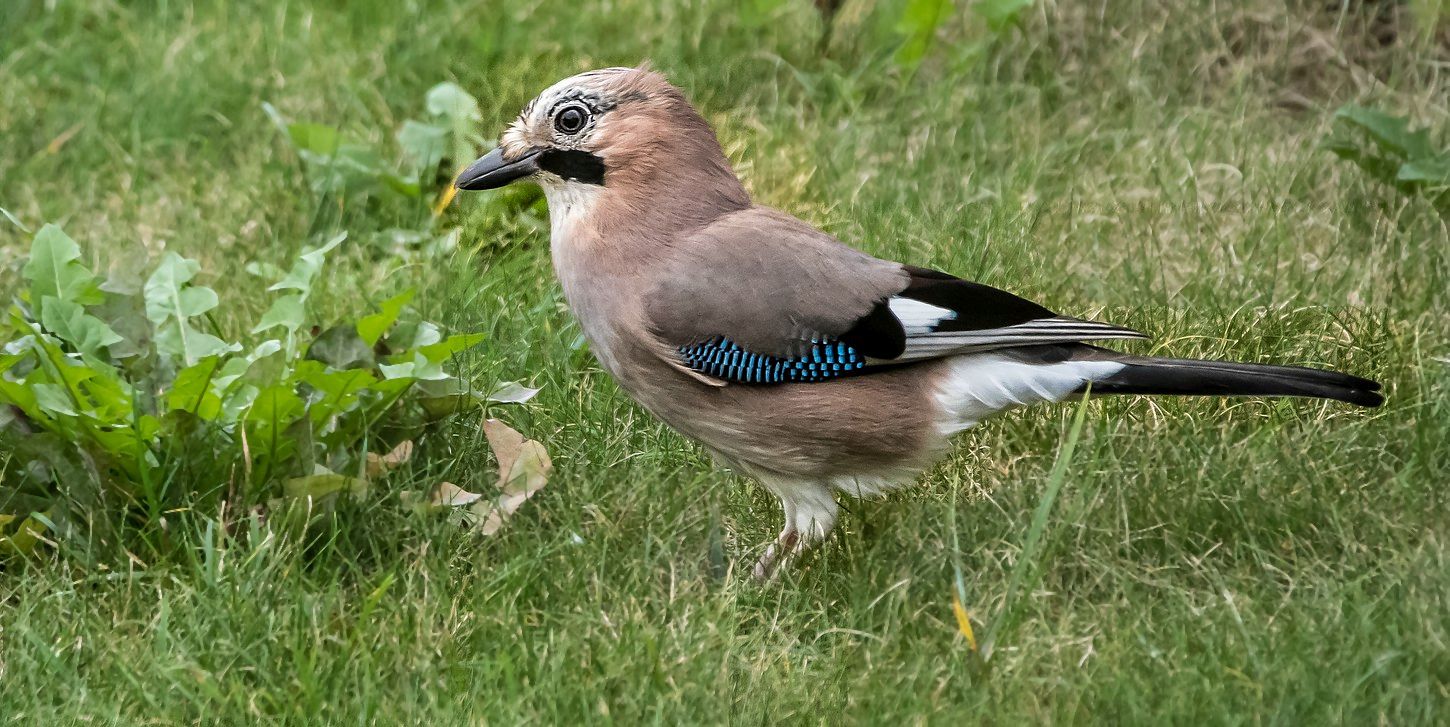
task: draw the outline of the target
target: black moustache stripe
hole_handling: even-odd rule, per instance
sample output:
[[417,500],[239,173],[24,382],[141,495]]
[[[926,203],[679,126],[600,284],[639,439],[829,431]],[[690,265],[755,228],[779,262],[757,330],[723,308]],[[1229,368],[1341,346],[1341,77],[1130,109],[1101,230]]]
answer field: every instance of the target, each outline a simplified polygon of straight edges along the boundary
[[539,156],[538,165],[540,169],[554,174],[566,180],[583,182],[587,184],[604,185],[605,166],[601,157],[588,152],[573,150],[549,150]]

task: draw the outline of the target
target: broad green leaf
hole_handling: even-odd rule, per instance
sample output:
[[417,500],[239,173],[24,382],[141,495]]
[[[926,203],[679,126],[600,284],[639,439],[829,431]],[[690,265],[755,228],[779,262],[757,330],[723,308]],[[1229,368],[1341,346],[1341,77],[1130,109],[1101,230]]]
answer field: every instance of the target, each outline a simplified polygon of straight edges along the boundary
[[252,460],[263,459],[275,467],[284,465],[287,458],[297,451],[298,442],[286,432],[305,412],[305,402],[294,393],[291,383],[276,383],[260,388],[245,415],[245,426]]
[[31,385],[30,389],[39,408],[52,416],[57,415],[72,417],[79,416],[70,393],[63,387],[57,384],[49,383],[37,383]]
[[1379,111],[1350,104],[1340,108],[1335,115],[1335,119],[1348,123],[1366,132],[1380,148],[1404,159],[1412,160],[1433,156],[1434,152],[1426,130],[1410,131],[1408,119],[1395,116]]
[[[444,338],[438,328],[404,312],[414,293],[410,289],[381,302],[374,314],[329,330],[309,348],[310,359],[301,361],[292,343],[305,324],[305,300],[320,276],[324,255],[342,242],[342,236],[302,253],[276,287],[280,292],[255,330],[287,330],[238,356],[226,355],[241,348],[202,331],[219,302],[215,291],[195,283],[200,265],[173,253],[162,256],[146,278],[117,274],[103,286],[80,262],[80,247],[52,226],[38,236],[36,258],[25,267],[32,293],[1,314],[0,325],[13,333],[0,351],[0,433],[8,452],[39,437],[50,437],[59,447],[31,480],[35,492],[7,493],[7,502],[27,504],[27,512],[40,512],[52,502],[70,503],[53,516],[57,540],[93,531],[105,509],[135,502],[167,477],[162,470],[175,452],[192,455],[206,485],[216,486],[233,462],[245,462],[248,482],[257,487],[277,487],[292,473],[314,471],[312,478],[294,478],[290,490],[301,495],[359,489],[358,480],[315,469],[316,463],[349,473],[362,466],[364,443],[415,436],[424,425],[417,409],[446,396],[477,406],[484,398],[442,370],[447,358],[483,339],[477,334]],[[399,355],[386,365],[392,379],[379,379],[373,348],[386,338]],[[346,155],[338,148],[343,166],[371,157]],[[4,524],[12,532],[25,512]],[[406,396],[407,408],[390,412]],[[108,363],[129,354],[123,366]]]
[[77,388],[86,381],[109,369],[104,366],[92,367],[72,357],[61,347],[58,339],[46,334],[41,334],[25,337],[15,342],[22,345],[15,350],[25,350],[33,352],[37,358],[37,371],[43,371],[46,377],[68,387]]
[[283,484],[284,495],[289,498],[300,499],[322,500],[342,492],[346,492],[358,498],[365,496],[370,488],[366,480],[329,472],[302,477],[288,479]]
[[442,370],[441,363],[444,359],[432,360],[419,351],[395,357],[392,363],[377,366],[386,378],[408,378],[422,380],[443,380],[450,377]]
[[1427,158],[1414,160],[1405,164],[1398,169],[1397,180],[1407,182],[1421,182],[1434,186],[1450,186],[1450,154],[1436,158]]
[[199,331],[189,324],[188,319],[206,313],[217,306],[218,300],[215,292],[209,288],[190,285],[200,265],[194,260],[185,259],[173,252],[167,252],[144,285],[144,293],[147,316],[156,328],[155,342],[158,350],[164,353],[181,357],[184,365],[191,366],[206,357],[239,349],[236,345],[227,343],[212,335]]
[[330,156],[337,152],[340,145],[341,139],[337,129],[322,124],[300,122],[287,124],[286,130],[291,141],[299,149],[305,150],[323,156]]
[[79,261],[81,254],[80,247],[55,224],[46,224],[34,237],[29,258],[21,273],[30,283],[31,302],[38,316],[43,316],[44,298],[51,297],[82,305],[94,305],[104,301],[104,296],[94,275]]
[[282,343],[276,339],[270,339],[258,344],[248,355],[229,358],[223,366],[217,373],[214,380],[214,388],[219,391],[224,391],[232,385],[235,381],[248,373],[256,362],[266,358],[282,350]]
[[358,393],[368,388],[376,379],[369,370],[363,369],[341,370],[320,370],[314,369],[306,372],[301,379],[317,392],[311,410],[315,422],[348,409],[357,398]]
[[451,82],[443,82],[434,86],[427,92],[425,100],[427,110],[432,115],[445,117],[451,121],[457,119],[476,121],[481,119],[477,100],[460,86]]
[[251,330],[252,334],[260,333],[276,327],[282,327],[289,333],[295,333],[305,320],[305,312],[302,294],[298,293],[292,293],[277,298],[260,320]]
[[1017,22],[1023,10],[1031,6],[1035,0],[979,0],[972,5],[972,11],[984,20],[993,32],[1000,33]]
[[0,374],[9,370],[21,361],[27,358],[26,354],[18,353],[0,353]]
[[257,386],[246,383],[231,385],[225,388],[225,393],[222,399],[222,406],[219,418],[225,422],[235,422],[242,418],[243,413],[253,406],[260,390]]
[[897,31],[906,37],[905,42],[897,52],[895,57],[898,64],[913,69],[920,64],[930,47],[941,24],[949,17],[953,10],[952,0],[909,0],[897,22]]
[[121,337],[103,321],[87,313],[81,305],[66,299],[45,296],[41,318],[42,325],[50,332],[73,346],[75,350],[86,356],[99,357],[103,348],[122,341]]
[[158,330],[155,336],[156,350],[172,355],[180,356],[185,365],[192,365],[203,358],[238,350],[240,345],[228,343],[210,334],[199,331],[184,321],[177,321]]
[[145,426],[139,430],[126,425],[113,425],[105,429],[96,429],[92,434],[97,444],[107,452],[121,457],[113,463],[125,468],[130,474],[138,474],[142,468],[147,466],[146,455],[149,449],[148,445],[157,433],[155,427],[157,420],[153,417],[144,417]]
[[410,381],[416,378],[413,373],[417,367],[413,361],[407,361],[407,362],[395,364],[381,364],[377,367],[386,380],[406,380]]
[[244,271],[253,276],[271,280],[279,280],[285,275],[285,271],[276,265],[269,262],[255,261],[247,263],[244,267]]
[[43,416],[33,385],[10,381],[0,378],[0,404],[6,404],[18,407],[27,417],[36,418]]
[[293,390],[292,385],[285,383],[276,383],[268,386],[260,390],[247,414],[247,420],[283,429],[293,421],[304,411],[305,403]]
[[434,86],[426,95],[426,105],[429,113],[447,121],[451,145],[448,154],[453,165],[461,172],[461,165],[472,161],[473,151],[471,138],[475,136],[481,117],[476,99],[455,83],[445,82]]
[[[399,396],[416,384],[415,380],[407,376],[396,376],[390,377],[386,375],[388,366],[379,366],[379,370],[384,372],[384,379],[370,385],[369,389],[380,394],[386,399]],[[411,363],[406,365],[411,371]]]
[[445,361],[455,354],[477,345],[487,338],[483,334],[460,334],[451,336],[444,340],[434,344],[423,346],[417,350],[429,361],[437,363]]
[[[144,300],[139,294],[109,296],[103,304],[94,307],[89,311],[120,336],[121,340],[106,347],[112,360],[140,359],[153,350],[154,327],[146,315]],[[138,294],[142,286],[139,282],[136,288]]]
[[209,296],[183,295],[200,267],[198,261],[182,258],[174,252],[167,252],[145,284],[143,290],[146,301],[148,318],[156,325],[162,324],[169,318],[183,318],[204,313],[216,304],[215,295]]
[[375,345],[380,338],[390,329],[397,320],[404,306],[412,300],[415,294],[415,289],[409,288],[379,304],[380,312],[362,317],[357,324],[357,331],[361,338],[369,345]]
[[26,380],[29,384],[35,375],[42,372],[49,380],[46,385],[55,384],[55,395],[48,400],[54,407],[55,412],[74,407],[74,411],[104,424],[109,424],[125,415],[130,406],[129,394],[114,368],[101,364],[93,366],[72,357],[63,350],[56,339],[46,335],[27,337],[28,345],[42,360],[42,365]]
[[326,254],[346,240],[348,234],[344,231],[338,234],[319,247],[311,249],[301,254],[285,278],[267,289],[271,291],[285,290],[290,289],[299,291],[301,299],[305,300],[318,273],[321,269]]
[[[398,336],[396,342],[390,335],[389,344],[399,344],[393,346],[395,350],[405,350],[418,349],[438,343],[442,340],[441,330],[433,323],[426,321],[420,321],[405,331],[401,325],[395,332]],[[402,343],[406,339],[408,343]]]
[[142,254],[132,254],[122,256],[112,261],[106,280],[100,285],[100,289],[105,292],[121,295],[136,295],[142,292],[144,284],[146,264],[146,256]]
[[412,168],[431,176],[437,169],[447,151],[447,139],[448,129],[434,125],[408,120],[399,130],[396,135],[397,141]]
[[380,175],[388,170],[381,157],[373,148],[356,144],[344,143],[332,154],[318,154],[305,149],[299,149],[299,155],[308,167],[309,185],[319,194],[356,192],[379,188]]
[[135,416],[133,404],[133,386],[123,379],[119,371],[115,368],[94,362],[87,363],[64,356],[59,350],[53,349],[48,352],[51,357],[60,359],[65,365],[61,375],[82,392],[88,414],[99,423],[108,426],[129,424]]
[[220,410],[221,400],[212,390],[212,383],[223,365],[219,356],[208,356],[195,364],[179,371],[165,397],[165,409],[170,410],[190,411],[203,419],[215,419]]
[[432,421],[473,408],[481,407],[486,399],[454,376],[447,377],[435,380],[420,381],[415,384],[416,399],[423,409],[429,420]]
[[48,529],[45,524],[45,518],[33,514],[24,520],[20,526],[11,534],[0,538],[0,553],[13,553],[22,555],[29,554],[41,540]]
[[1352,162],[1372,177],[1405,193],[1414,193],[1429,190],[1436,195],[1434,203],[1443,213],[1450,194],[1445,193],[1445,188],[1450,186],[1450,151],[1435,151],[1427,129],[1410,130],[1408,119],[1350,104],[1340,108],[1335,115],[1336,129],[1322,145],[1343,159]]
[[406,197],[417,198],[422,195],[422,187],[416,175],[404,177],[384,170],[379,172],[378,179],[383,182],[385,187]]
[[372,346],[362,339],[358,333],[356,325],[341,324],[328,329],[319,335],[308,348],[305,358],[322,362],[336,369],[372,369],[376,363]]

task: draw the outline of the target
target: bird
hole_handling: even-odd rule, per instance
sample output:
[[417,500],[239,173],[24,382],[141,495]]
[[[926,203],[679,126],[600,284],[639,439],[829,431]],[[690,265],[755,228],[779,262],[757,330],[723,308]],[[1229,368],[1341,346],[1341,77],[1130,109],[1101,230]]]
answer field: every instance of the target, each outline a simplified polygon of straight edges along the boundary
[[460,190],[487,190],[530,179],[542,187],[548,207],[551,261],[562,292],[600,366],[645,410],[705,448],[718,463],[754,479],[779,500],[785,526],[751,569],[755,577],[769,581],[804,552],[826,539],[838,520],[841,498],[873,497],[909,484],[950,450],[954,436],[995,414],[1023,406],[1103,395],[1312,396],[1372,408],[1384,402],[1379,383],[1366,378],[1315,368],[1140,356],[1100,347],[1097,342],[1147,338],[1130,328],[1063,315],[1006,291],[937,270],[875,258],[784,212],[753,203],[706,119],[664,75],[646,66],[596,69],[559,80],[535,97],[503,132],[496,148],[463,170],[454,182]]

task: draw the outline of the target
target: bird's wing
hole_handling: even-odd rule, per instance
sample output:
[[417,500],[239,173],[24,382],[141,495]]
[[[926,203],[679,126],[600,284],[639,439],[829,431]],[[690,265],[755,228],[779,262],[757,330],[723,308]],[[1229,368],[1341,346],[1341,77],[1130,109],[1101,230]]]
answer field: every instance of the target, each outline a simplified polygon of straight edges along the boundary
[[1062,316],[1007,292],[931,270],[880,260],[853,249],[794,218],[764,207],[729,214],[679,241],[646,297],[646,320],[670,362],[712,383],[770,384],[821,381],[961,353],[1037,344],[1145,337],[1129,329]]

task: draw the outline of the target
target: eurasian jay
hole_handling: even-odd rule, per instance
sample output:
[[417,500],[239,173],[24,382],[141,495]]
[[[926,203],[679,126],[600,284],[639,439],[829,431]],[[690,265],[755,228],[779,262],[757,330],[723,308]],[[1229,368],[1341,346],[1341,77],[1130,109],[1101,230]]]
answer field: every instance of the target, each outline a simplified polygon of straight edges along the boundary
[[783,563],[824,538],[838,519],[837,495],[872,496],[907,483],[947,450],[953,435],[1004,409],[1091,394],[1304,396],[1373,407],[1383,403],[1377,382],[1333,371],[1295,367],[1142,357],[1090,345],[1089,341],[1144,338],[1134,330],[1062,315],[998,289],[934,270],[873,258],[783,212],[752,204],[707,122],[664,76],[643,68],[607,68],[562,79],[528,104],[503,135],[499,146],[459,175],[458,188],[482,191],[529,178],[542,185],[550,211],[552,264],[570,306],[599,362],[639,404],[679,432],[703,444],[720,462],[754,477],[782,502],[784,529],[754,567],[756,577],[769,578]]

